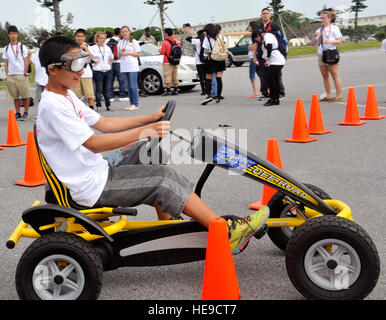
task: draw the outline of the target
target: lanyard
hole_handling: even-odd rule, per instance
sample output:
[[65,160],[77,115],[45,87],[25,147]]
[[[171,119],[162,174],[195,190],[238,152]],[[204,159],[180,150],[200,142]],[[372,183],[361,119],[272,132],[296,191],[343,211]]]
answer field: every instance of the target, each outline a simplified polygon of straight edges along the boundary
[[98,48],[100,52],[102,57],[102,61],[105,62],[105,51],[106,49],[104,45],[103,50],[104,48],[103,52],[103,54],[100,47],[98,44]]
[[271,31],[272,20],[269,25],[266,26],[268,27],[263,27],[264,31],[269,32]]
[[17,43],[16,46],[16,54],[14,49],[11,43],[10,46],[13,53],[14,54],[16,59],[18,59],[18,55],[19,53],[18,49],[19,43]]
[[329,37],[332,31],[332,27],[330,24],[329,28],[329,32],[327,34],[324,27],[323,30],[323,32],[327,40],[328,38],[329,40]]
[[[81,110],[78,112],[75,106],[75,104],[71,96],[69,95],[65,96],[64,96],[72,105],[74,109],[76,116],[80,118],[81,119],[83,118]],[[48,83],[45,87],[46,90],[51,92],[55,93],[54,91],[50,90],[48,85]]]

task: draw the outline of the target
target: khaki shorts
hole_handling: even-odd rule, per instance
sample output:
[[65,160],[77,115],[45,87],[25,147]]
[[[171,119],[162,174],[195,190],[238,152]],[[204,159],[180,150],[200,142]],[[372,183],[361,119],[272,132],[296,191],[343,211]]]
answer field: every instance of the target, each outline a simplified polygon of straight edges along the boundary
[[6,90],[7,98],[15,100],[22,99],[27,99],[31,96],[29,91],[30,87],[29,82],[29,77],[27,77],[23,75],[8,75],[6,79]]
[[94,91],[93,82],[92,78],[81,78],[81,81],[79,86],[75,88],[72,88],[72,90],[76,95],[79,99],[83,96],[87,99],[94,99]]
[[173,83],[175,87],[178,87],[179,84],[177,75],[178,69],[178,65],[174,65],[166,64],[164,66],[164,80],[165,84],[172,83]]
[[321,67],[325,66],[329,66],[329,65],[323,62],[323,55],[321,54],[317,54],[318,62],[318,66]]

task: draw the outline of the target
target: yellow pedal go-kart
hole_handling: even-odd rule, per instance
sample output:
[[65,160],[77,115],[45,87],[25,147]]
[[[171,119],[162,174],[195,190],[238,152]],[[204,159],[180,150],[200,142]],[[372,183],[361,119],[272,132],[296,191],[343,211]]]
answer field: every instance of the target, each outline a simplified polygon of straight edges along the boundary
[[[36,141],[41,163],[47,181],[45,203],[37,202],[22,214],[22,219],[5,245],[10,249],[15,247],[20,238],[37,238],[23,254],[18,264],[15,278],[18,295],[22,299],[97,299],[101,290],[103,272],[125,266],[157,266],[184,263],[205,259],[207,230],[195,221],[134,221],[129,218],[138,214],[134,208],[84,208],[74,203],[65,185],[55,176],[39,148],[35,134]],[[364,299],[376,285],[380,271],[380,261],[376,247],[367,232],[352,220],[350,207],[339,200],[332,200],[328,194],[316,186],[300,183],[277,167],[212,131],[200,129],[190,145],[191,156],[208,164],[197,184],[196,193],[201,196],[202,188],[215,167],[219,167],[237,172],[241,175],[278,190],[268,204],[271,214],[267,223],[268,235],[275,245],[285,251],[286,267],[290,279],[301,294],[310,299]],[[168,102],[164,119],[169,121],[175,109],[175,101]],[[267,229],[263,229],[255,238],[262,237]]]

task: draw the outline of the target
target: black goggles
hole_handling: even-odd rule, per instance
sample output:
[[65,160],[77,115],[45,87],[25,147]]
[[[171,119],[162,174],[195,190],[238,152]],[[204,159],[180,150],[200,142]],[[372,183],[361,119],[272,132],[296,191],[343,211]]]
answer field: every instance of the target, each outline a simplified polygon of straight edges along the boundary
[[87,67],[90,61],[90,54],[86,52],[82,52],[76,55],[69,54],[65,54],[60,58],[61,62],[55,63],[50,64],[49,66],[52,66],[63,67],[68,71],[76,73]]

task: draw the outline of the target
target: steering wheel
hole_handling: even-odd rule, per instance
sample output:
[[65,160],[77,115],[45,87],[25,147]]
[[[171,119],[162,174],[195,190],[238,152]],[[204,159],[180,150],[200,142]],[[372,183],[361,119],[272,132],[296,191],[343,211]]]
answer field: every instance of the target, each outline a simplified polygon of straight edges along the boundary
[[174,112],[176,105],[176,101],[174,100],[169,100],[165,107],[163,111],[164,111],[165,115],[164,116],[160,121],[170,121]]

